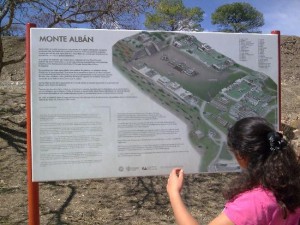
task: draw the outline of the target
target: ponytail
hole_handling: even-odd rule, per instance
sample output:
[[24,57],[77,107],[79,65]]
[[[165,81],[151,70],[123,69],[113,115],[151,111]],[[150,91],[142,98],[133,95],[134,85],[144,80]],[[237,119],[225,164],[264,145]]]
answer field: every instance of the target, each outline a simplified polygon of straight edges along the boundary
[[262,186],[268,190],[272,191],[278,203],[289,210],[290,212],[294,212],[296,208],[300,206],[300,165],[295,152],[290,144],[284,139],[282,134],[275,131],[272,125],[262,118],[256,117],[248,117],[238,121],[228,130],[228,145],[232,151],[248,160],[247,168],[232,182],[229,187],[224,193],[224,197],[229,200],[233,200],[241,193],[259,186]]
[[264,163],[263,168],[264,173],[261,179],[261,184],[266,188],[272,191],[278,202],[284,205],[290,212],[294,212],[295,209],[300,206],[300,165],[297,159],[296,152],[292,149],[291,145],[288,144],[283,147],[271,152],[271,153]]

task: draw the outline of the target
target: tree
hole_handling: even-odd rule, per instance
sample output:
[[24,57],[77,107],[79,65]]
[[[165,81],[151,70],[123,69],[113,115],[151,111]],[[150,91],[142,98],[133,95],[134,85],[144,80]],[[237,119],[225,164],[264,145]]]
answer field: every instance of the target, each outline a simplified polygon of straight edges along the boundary
[[156,12],[152,13],[146,13],[146,18],[145,25],[148,29],[161,30],[173,31],[178,30],[195,30],[199,31],[203,30],[200,23],[203,21],[203,16],[204,12],[201,8],[197,7],[191,8],[186,8],[181,0],[160,0],[155,8]]
[[[4,62],[3,59],[4,55],[3,51],[2,38],[3,35],[12,35],[21,24],[25,28],[25,24],[29,22],[34,23],[39,27],[74,27],[78,26],[90,28],[133,28],[134,24],[132,23],[138,16],[146,11],[150,7],[156,4],[157,0],[84,0],[0,0],[0,73],[4,66],[15,61]],[[25,57],[23,56],[16,60],[21,60]]]
[[12,34],[12,31],[10,31],[10,27],[11,28],[15,29],[17,27],[13,25],[19,24],[15,21],[16,15],[16,11],[21,10],[22,12],[22,7],[25,0],[1,0],[0,3],[0,74],[2,69],[5,65],[7,65],[13,63],[15,63],[24,59],[25,55],[10,61],[3,62],[4,54],[3,48],[2,37],[5,34]]
[[[101,18],[99,17],[95,20],[91,22],[91,26],[94,28],[100,29],[104,28],[109,29],[137,29],[140,24],[140,20],[139,16],[145,13],[148,9],[153,7],[157,4],[157,0],[125,0],[121,1],[117,0],[114,0],[113,5],[114,9],[114,13],[106,14]],[[98,4],[103,5],[103,1],[94,1]],[[108,2],[112,2],[111,0]]]
[[29,4],[29,8],[27,17],[31,18],[31,22],[36,23],[40,27],[71,27],[78,26],[83,24],[87,27],[100,28],[116,28],[112,24],[118,24],[118,27],[127,28],[133,28],[129,21],[134,21],[140,14],[145,12],[151,6],[155,5],[156,0],[80,0],[31,0]]
[[258,28],[264,25],[264,19],[263,14],[258,11],[248,3],[235,2],[235,3],[223,5],[216,9],[216,10],[211,16],[212,24],[219,24],[219,31],[239,33],[244,32],[248,33],[259,32]]

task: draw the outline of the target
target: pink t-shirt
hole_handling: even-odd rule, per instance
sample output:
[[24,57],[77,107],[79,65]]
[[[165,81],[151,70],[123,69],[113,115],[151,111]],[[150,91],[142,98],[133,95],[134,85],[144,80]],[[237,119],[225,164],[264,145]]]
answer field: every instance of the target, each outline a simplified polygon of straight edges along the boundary
[[283,212],[281,208],[276,201],[275,197],[271,192],[260,187],[258,187],[246,192],[239,195],[235,200],[231,202],[227,202],[225,206],[224,212],[231,221],[236,225],[300,225],[300,208],[297,209],[295,213],[288,215],[287,219],[283,220]]

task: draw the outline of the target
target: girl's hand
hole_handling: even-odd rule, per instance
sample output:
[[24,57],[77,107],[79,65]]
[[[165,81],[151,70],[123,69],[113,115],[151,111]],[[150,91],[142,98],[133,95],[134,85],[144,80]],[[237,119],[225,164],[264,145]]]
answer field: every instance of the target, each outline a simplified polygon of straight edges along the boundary
[[183,185],[184,175],[183,170],[179,168],[176,168],[172,170],[169,176],[167,186],[167,191],[170,197],[175,194],[179,194],[181,192]]

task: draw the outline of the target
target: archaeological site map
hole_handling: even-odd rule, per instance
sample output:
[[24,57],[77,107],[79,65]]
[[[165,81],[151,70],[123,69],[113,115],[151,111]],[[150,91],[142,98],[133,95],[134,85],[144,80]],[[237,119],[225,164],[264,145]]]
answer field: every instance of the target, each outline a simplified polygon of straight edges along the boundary
[[194,32],[124,31],[72,29],[32,29],[31,40],[31,61],[32,65],[31,80],[32,121],[34,177],[36,181],[112,177],[160,175],[168,174],[173,167],[182,167],[187,173],[237,171],[241,170],[227,146],[226,137],[228,128],[243,117],[258,116],[266,118],[277,127],[279,122],[279,69],[278,42],[277,35],[208,33]]

